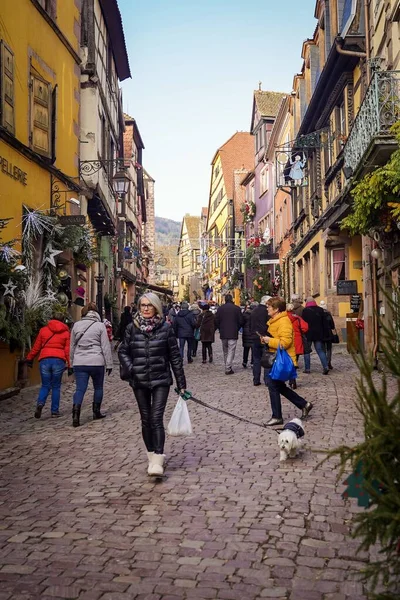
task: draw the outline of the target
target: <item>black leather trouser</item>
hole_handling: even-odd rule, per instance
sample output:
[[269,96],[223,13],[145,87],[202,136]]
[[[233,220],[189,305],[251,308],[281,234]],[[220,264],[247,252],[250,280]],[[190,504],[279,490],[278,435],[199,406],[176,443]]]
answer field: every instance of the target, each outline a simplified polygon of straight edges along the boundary
[[148,452],[154,452],[158,454],[163,454],[164,450],[165,436],[165,431],[163,422],[163,418],[170,388],[167,386],[161,386],[151,389],[134,389],[134,394],[136,398],[141,416],[142,428],[142,436]]

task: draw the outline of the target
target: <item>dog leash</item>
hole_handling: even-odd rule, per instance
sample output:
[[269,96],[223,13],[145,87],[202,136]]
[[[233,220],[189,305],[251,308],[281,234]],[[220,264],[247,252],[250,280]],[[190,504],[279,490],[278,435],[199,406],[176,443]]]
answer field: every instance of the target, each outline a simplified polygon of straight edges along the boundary
[[211,405],[197,398],[195,398],[189,390],[186,390],[184,394],[181,393],[178,388],[175,388],[175,391],[180,397],[186,401],[191,400],[196,403],[204,407],[226,415],[239,421],[247,423],[253,425],[258,426],[264,429],[267,429],[266,425],[252,421],[229,412]]

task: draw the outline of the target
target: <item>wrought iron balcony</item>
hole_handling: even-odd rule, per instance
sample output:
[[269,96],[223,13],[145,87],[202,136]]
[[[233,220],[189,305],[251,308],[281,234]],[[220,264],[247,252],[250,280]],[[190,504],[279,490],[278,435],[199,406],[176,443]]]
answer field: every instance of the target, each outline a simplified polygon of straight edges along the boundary
[[350,168],[354,174],[361,169],[383,164],[387,161],[391,153],[396,147],[395,141],[390,131],[391,126],[400,119],[400,71],[379,71],[374,73],[370,84],[355,120],[344,148],[344,167]]

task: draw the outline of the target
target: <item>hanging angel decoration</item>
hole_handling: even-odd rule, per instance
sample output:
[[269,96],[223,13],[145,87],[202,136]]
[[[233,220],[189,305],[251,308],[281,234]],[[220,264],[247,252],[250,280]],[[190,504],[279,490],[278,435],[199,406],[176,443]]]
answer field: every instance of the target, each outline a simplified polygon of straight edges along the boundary
[[295,154],[294,159],[290,158],[291,169],[290,170],[289,176],[293,181],[295,186],[300,186],[303,184],[304,174],[304,168],[307,162],[304,153],[301,158],[300,154]]

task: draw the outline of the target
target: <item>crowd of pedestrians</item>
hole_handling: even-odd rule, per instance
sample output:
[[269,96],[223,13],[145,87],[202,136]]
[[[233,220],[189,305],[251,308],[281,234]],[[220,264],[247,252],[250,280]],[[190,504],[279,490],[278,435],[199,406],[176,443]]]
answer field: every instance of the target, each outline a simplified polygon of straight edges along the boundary
[[[326,376],[332,368],[332,344],[338,341],[334,320],[323,301],[318,305],[313,297],[306,298],[305,305],[299,295],[293,295],[289,304],[279,297],[262,296],[260,302],[250,301],[242,309],[234,303],[231,295],[227,294],[217,310],[206,301],[199,301],[190,305],[185,301],[165,307],[156,294],[148,292],[139,298],[138,303],[124,308],[113,341],[110,332],[111,323],[100,316],[97,306],[92,301],[83,307],[80,320],[70,330],[59,312],[40,331],[26,359],[29,367],[33,365],[34,358],[38,356],[42,383],[38,395],[34,416],[40,418],[48,396],[51,391],[51,417],[59,416],[61,382],[64,372],[75,376],[75,389],[72,402],[72,425],[79,428],[82,403],[90,380],[93,385],[93,420],[103,419],[106,415],[101,412],[105,374],[110,375],[113,367],[112,344],[118,352],[121,378],[129,382],[138,405],[141,421],[142,434],[148,457],[148,475],[163,475],[165,438],[164,414],[174,374],[177,387],[183,395],[186,389],[184,362],[193,363],[200,341],[202,364],[212,363],[215,332],[219,331],[226,375],[234,375],[233,364],[240,334],[243,348],[242,363],[244,370],[251,366],[254,386],[265,384],[270,398],[271,416],[264,424],[269,427],[283,424],[281,397],[285,398],[300,410],[302,418],[306,418],[314,405],[295,391],[299,357],[303,356],[305,374],[311,373],[311,354],[314,349]],[[290,374],[283,376],[284,370],[279,371],[284,360],[291,365]]]

